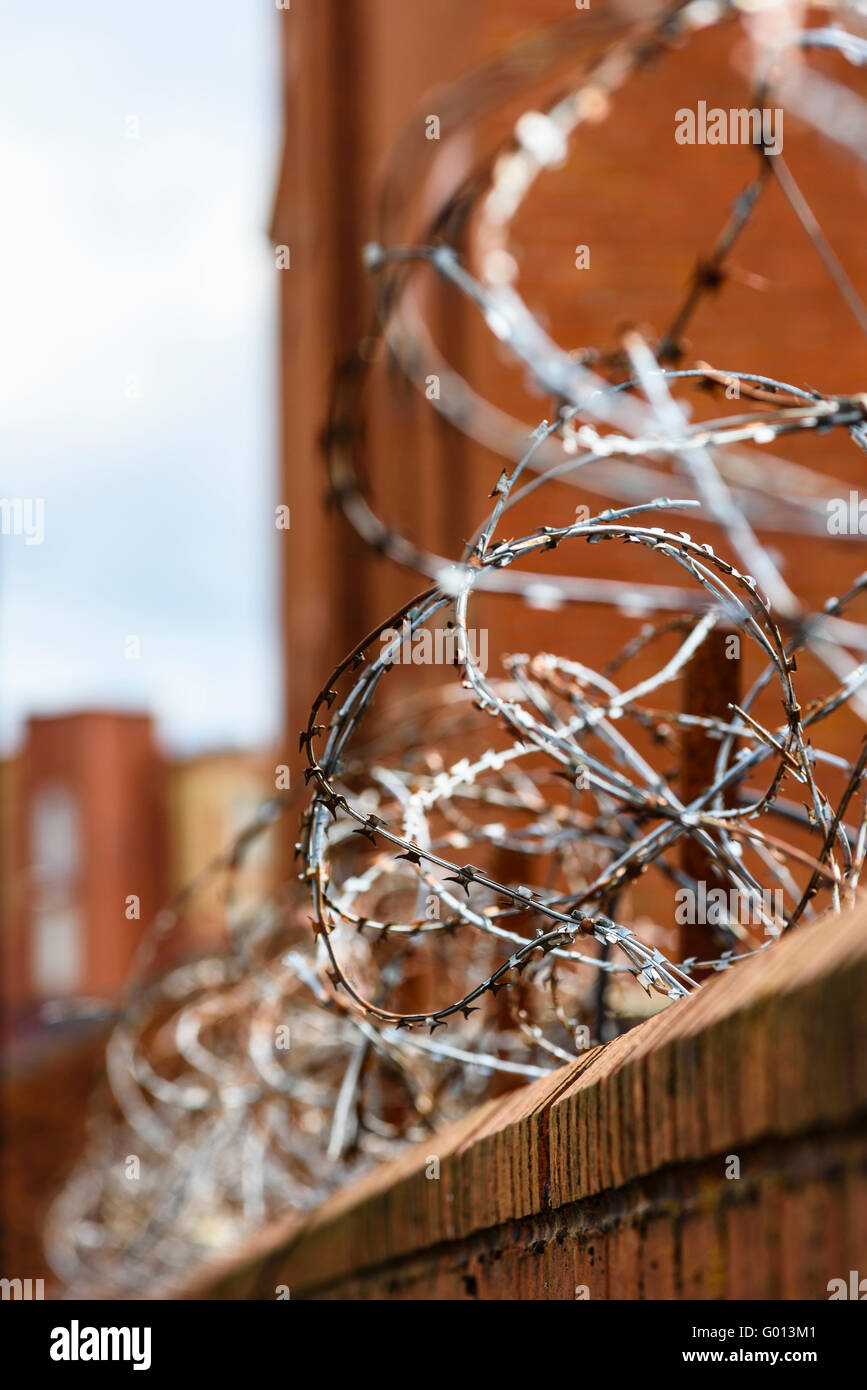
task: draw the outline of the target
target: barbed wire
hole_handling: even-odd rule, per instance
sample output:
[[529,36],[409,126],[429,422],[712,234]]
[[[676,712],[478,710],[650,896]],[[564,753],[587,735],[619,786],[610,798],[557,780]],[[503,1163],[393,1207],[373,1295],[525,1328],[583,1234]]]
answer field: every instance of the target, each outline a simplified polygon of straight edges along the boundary
[[[287,1210],[309,1208],[333,1185],[404,1144],[433,1134],[500,1086],[544,1075],[810,921],[841,912],[857,892],[867,851],[866,740],[854,757],[840,751],[867,716],[867,626],[858,618],[867,572],[813,612],[758,533],[827,534],[827,504],[844,485],[767,450],[816,434],[867,449],[867,395],[824,395],[764,374],[684,362],[686,328],[704,297],[722,292],[727,256],[776,180],[854,322],[867,327],[863,304],[788,168],[760,137],[756,171],[657,339],[630,328],[611,346],[565,350],[548,335],[520,297],[510,229],[542,171],[565,162],[574,135],[615,117],[617,95],[658,53],[688,51],[693,33],[710,25],[745,25],[753,57],[752,100],[791,102],[801,118],[854,157],[865,104],[848,86],[803,72],[807,54],[832,53],[857,69],[867,61],[863,11],[853,6],[821,6],[834,25],[806,26],[799,10],[688,1],[640,22],[583,13],[458,83],[436,102],[455,136],[550,74],[561,86],[544,110],[521,109],[510,137],[440,199],[425,227],[412,229],[412,208],[429,205],[410,142],[399,141],[382,193],[376,239],[363,252],[376,294],[376,324],[336,374],[324,444],[333,498],[368,547],[428,580],[428,587],[382,621],[334,668],[315,698],[299,742],[307,760],[304,788],[271,798],[234,844],[160,914],[146,936],[107,1050],[108,1091],[96,1113],[90,1146],[48,1215],[47,1250],[69,1290],[148,1291]],[[433,374],[442,386],[430,402],[448,421],[507,460],[492,485],[490,510],[455,556],[430,552],[379,516],[359,467],[368,377],[384,359],[422,389]],[[551,418],[531,430],[482,398],[433,344],[417,283],[427,273],[476,313],[552,402]],[[519,599],[533,608],[591,604],[642,624],[611,656],[512,652],[490,676],[470,617],[478,603]],[[297,878],[250,910],[237,888],[256,840],[302,806]],[[162,971],[155,968],[200,894],[221,884],[228,948]],[[751,683],[724,706],[679,705],[676,683],[717,659],[724,639]],[[582,546],[628,547],[661,571],[654,584],[580,573]],[[455,680],[406,696],[400,673],[438,642]],[[568,486],[621,503],[563,521]],[[545,488],[554,521],[504,535]],[[683,393],[698,385],[724,413],[695,422]],[[688,741],[699,738],[711,775],[690,783]],[[674,527],[684,514],[715,528],[714,546]],[[552,550],[578,556],[572,574],[540,572]],[[588,49],[588,67],[564,91],[560,71]],[[684,954],[682,924],[699,925],[705,951]],[[799,666],[821,693],[805,698]],[[469,227],[477,272],[463,250]]]

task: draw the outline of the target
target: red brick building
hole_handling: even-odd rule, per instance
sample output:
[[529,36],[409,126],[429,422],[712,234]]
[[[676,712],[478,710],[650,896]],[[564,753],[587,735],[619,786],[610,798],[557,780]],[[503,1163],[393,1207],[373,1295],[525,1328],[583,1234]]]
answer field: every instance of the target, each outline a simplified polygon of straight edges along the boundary
[[[48,1002],[77,1013],[87,1001],[115,1004],[127,984],[135,952],[143,933],[170,898],[228,847],[274,790],[274,761],[269,755],[227,749],[184,759],[170,759],[160,750],[150,716],[111,711],[91,711],[30,719],[21,753],[2,764],[3,948],[3,998],[5,1036],[24,1037],[46,1021],[42,1006]],[[204,950],[224,941],[225,921],[217,885],[193,898],[165,950],[171,958]],[[274,833],[267,831],[245,863],[237,886],[242,900],[260,901],[275,887]]]
[[62,716],[32,718],[28,724],[24,748],[11,775],[15,784],[5,802],[10,877],[4,895],[8,922],[4,934],[4,992],[7,1027],[17,1031],[36,1021],[43,1002],[81,997],[113,1001],[121,991],[144,924],[158,911],[169,885],[163,762],[155,744],[152,720],[146,715],[92,711]]
[[[331,667],[377,622],[425,586],[425,580],[362,547],[346,523],[323,505],[327,485],[319,441],[327,411],[332,372],[368,331],[373,297],[360,253],[380,232],[383,179],[398,145],[407,208],[401,224],[408,240],[421,235],[433,211],[510,131],[528,104],[540,108],[603,50],[622,16],[610,0],[579,10],[561,0],[440,0],[420,8],[395,0],[298,0],[279,16],[285,78],[285,142],[271,240],[291,250],[291,268],[278,271],[282,316],[282,501],[292,508],[292,529],[284,534],[283,585],[288,753],[296,757],[296,733]],[[744,29],[734,22],[680,39],[628,81],[599,119],[578,129],[565,164],[540,176],[514,223],[510,250],[519,265],[521,294],[558,343],[568,348],[614,346],[625,321],[639,325],[651,339],[669,327],[701,257],[712,249],[735,199],[756,171],[756,156],[748,146],[684,146],[675,141],[675,112],[682,107],[749,105]],[[684,366],[701,358],[725,369],[760,372],[828,392],[863,390],[867,364],[865,340],[780,191],[772,184],[729,259],[722,292],[705,297],[684,335]],[[367,387],[360,461],[378,512],[417,542],[452,556],[470,527],[482,519],[501,461],[441,421],[432,405],[379,361]],[[487,398],[534,428],[552,402],[527,392],[526,374],[500,347],[479,316],[430,276],[422,291],[427,320],[442,354]],[[786,153],[832,247],[854,281],[863,284],[867,253],[852,201],[864,180],[844,150],[786,112]],[[576,656],[582,643],[612,655],[637,628],[608,609],[581,605],[559,615],[534,612],[511,600],[483,599],[477,611],[491,626],[491,672],[498,673],[500,651],[545,650]],[[858,545],[767,533],[805,604],[820,606],[836,582],[843,588],[863,567]],[[788,457],[854,486],[861,466],[857,450],[834,437],[786,440]],[[581,573],[653,584],[671,580],[636,546],[624,552],[598,547],[580,554]],[[450,83],[481,68],[462,105],[479,104],[479,115],[462,123]],[[810,66],[846,84],[853,70],[839,56],[811,55]],[[491,65],[548,28],[549,36],[495,72]],[[477,273],[480,254],[471,220],[465,235],[465,261]],[[547,489],[524,528],[550,520]],[[611,502],[589,491],[565,495],[597,509]],[[718,535],[692,514],[688,528],[703,541]],[[553,573],[576,559],[557,552],[548,559]],[[589,247],[589,267],[576,269],[577,245]],[[439,139],[427,139],[431,114],[440,116]],[[695,394],[695,415],[709,409]]]

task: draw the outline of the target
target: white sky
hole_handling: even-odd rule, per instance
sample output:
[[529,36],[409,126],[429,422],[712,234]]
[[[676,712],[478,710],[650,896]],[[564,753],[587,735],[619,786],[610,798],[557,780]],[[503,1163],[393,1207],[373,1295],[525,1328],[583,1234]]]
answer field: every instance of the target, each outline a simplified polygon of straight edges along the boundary
[[[162,740],[174,752],[265,743],[278,731],[280,698],[277,632],[276,429],[276,271],[267,231],[279,146],[278,14],[272,0],[157,0],[131,5],[112,0],[18,0],[3,7],[0,43],[0,498],[44,498],[45,541],[28,547],[21,535],[0,534],[0,736],[5,751],[15,744],[25,716],[92,706],[147,709],[155,715]],[[140,660],[124,656],[128,636],[141,638]]]

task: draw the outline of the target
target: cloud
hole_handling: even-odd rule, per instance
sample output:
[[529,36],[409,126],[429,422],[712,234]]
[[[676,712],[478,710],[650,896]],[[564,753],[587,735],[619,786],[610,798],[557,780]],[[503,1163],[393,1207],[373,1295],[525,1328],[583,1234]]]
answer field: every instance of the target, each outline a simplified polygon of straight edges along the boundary
[[[276,19],[265,7],[193,2],[126,8],[102,3],[34,10],[20,7],[0,59],[0,86],[9,115],[0,124],[0,158],[10,213],[0,225],[4,305],[3,496],[44,497],[47,534],[43,546],[25,548],[18,537],[0,536],[6,746],[31,708],[69,708],[80,702],[147,704],[159,713],[166,741],[185,750],[225,741],[261,742],[277,729],[275,531],[275,270],[266,230],[276,169],[278,118]],[[150,662],[118,671],[116,633],[149,631]]]

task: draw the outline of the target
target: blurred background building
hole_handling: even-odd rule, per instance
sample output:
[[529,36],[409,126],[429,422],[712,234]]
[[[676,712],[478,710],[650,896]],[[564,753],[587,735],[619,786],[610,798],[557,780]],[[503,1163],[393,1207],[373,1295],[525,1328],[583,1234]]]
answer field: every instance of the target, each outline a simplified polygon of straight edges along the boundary
[[[274,761],[265,754],[225,751],[172,761],[158,750],[152,718],[123,712],[90,711],[29,720],[23,750],[2,763],[3,814],[2,879],[4,1026],[7,1041],[25,1043],[47,1027],[110,1012],[121,999],[141,935],[172,897],[227,848],[274,789]],[[194,899],[186,911],[180,949],[191,955],[222,944],[227,927],[223,907],[213,890]],[[276,888],[276,859],[273,831],[265,831],[245,863],[241,895],[259,902]]]
[[[90,711],[30,719],[21,752],[0,762],[0,918],[2,922],[3,1128],[2,1266],[45,1270],[39,1227],[46,1202],[84,1140],[90,1099],[102,1073],[105,1043],[112,1019],[135,973],[136,947],[165,904],[226,850],[274,789],[275,761],[269,754],[226,750],[171,761],[160,751],[151,717],[124,712]],[[150,972],[225,946],[228,932],[225,903],[212,882],[184,905],[181,930],[172,934],[172,948],[147,963]],[[264,900],[277,888],[279,860],[273,828],[256,840],[235,885],[237,909]]]

